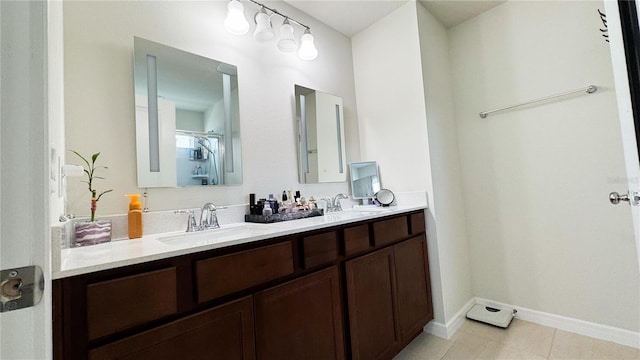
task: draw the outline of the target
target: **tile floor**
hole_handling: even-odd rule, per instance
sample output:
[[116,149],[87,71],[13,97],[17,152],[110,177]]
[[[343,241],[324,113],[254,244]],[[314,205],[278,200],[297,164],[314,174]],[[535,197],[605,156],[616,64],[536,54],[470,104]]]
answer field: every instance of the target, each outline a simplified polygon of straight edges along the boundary
[[507,359],[514,360],[563,359],[584,360],[588,359],[631,360],[640,360],[640,349],[633,348],[548,327],[517,319],[514,319],[509,328],[505,330],[473,321],[467,320],[451,339],[447,340],[425,333],[419,336],[394,358],[394,360],[424,360],[441,359],[445,360],[456,359],[464,360],[479,359]]

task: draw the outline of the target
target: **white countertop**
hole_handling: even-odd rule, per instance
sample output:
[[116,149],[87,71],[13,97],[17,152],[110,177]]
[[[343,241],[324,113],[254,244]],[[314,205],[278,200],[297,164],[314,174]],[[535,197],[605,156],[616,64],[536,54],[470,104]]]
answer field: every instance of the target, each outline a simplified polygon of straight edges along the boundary
[[147,262],[182,255],[273,238],[283,236],[398,214],[427,208],[426,204],[416,205],[392,206],[384,208],[361,207],[339,212],[327,213],[323,216],[268,224],[243,223],[223,224],[219,229],[197,232],[187,233],[183,231],[151,235],[138,239],[128,240],[121,240],[90,246],[61,249],[60,270],[52,273],[53,279],[57,279],[109,269]]

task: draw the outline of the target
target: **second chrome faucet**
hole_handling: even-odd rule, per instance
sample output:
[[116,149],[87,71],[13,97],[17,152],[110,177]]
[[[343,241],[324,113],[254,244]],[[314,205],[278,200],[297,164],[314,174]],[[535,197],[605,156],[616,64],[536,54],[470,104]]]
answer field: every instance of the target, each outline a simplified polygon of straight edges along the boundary
[[342,211],[342,207],[341,204],[339,200],[342,199],[349,199],[348,195],[347,195],[343,193],[339,193],[333,198],[325,198],[321,200],[327,201],[326,202],[326,211],[329,212],[335,212]]
[[204,204],[201,211],[200,224],[198,225],[195,219],[193,210],[176,210],[175,213],[185,213],[189,215],[187,225],[186,232],[203,231],[205,230],[218,228],[220,227],[218,222],[215,205],[209,202]]

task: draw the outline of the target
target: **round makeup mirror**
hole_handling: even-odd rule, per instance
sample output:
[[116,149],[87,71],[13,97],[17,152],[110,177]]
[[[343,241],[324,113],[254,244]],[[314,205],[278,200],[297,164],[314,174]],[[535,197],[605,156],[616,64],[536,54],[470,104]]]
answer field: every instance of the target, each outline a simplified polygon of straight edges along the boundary
[[391,190],[385,189],[380,189],[375,195],[375,200],[380,204],[383,206],[388,206],[395,200],[395,196],[393,192]]

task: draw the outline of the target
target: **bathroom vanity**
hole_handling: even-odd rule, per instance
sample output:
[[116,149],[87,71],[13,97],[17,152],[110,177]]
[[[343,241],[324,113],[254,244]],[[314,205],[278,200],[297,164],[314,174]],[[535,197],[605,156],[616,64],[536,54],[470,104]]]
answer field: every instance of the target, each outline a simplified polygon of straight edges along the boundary
[[[355,212],[294,221],[289,224],[269,224],[272,233],[253,236],[253,240],[196,246],[189,250],[167,251],[153,260],[136,261],[131,258],[125,267],[122,261],[103,267],[60,271],[53,282],[54,344],[55,359],[334,359],[390,359],[411,341],[433,317],[426,245],[424,208],[409,208],[382,212]],[[105,249],[119,244],[103,244]]]

